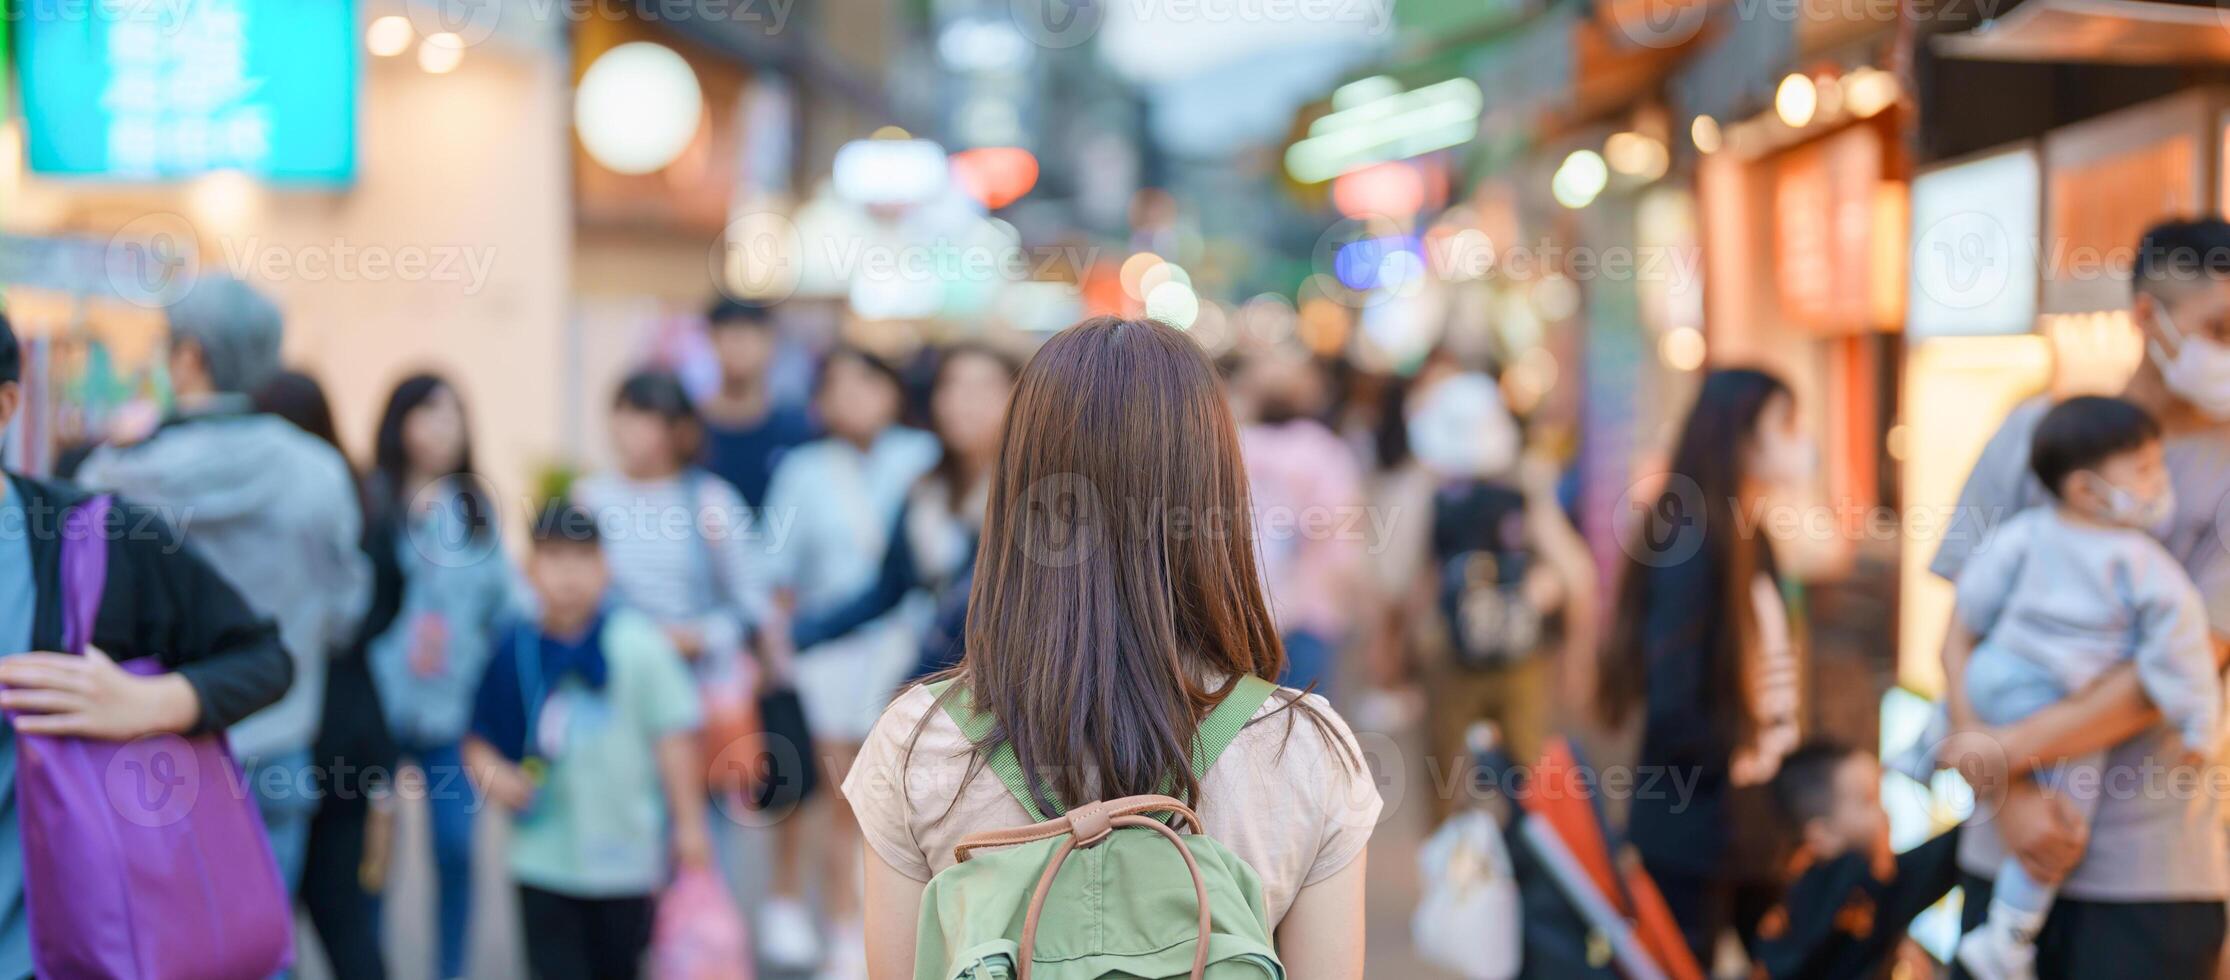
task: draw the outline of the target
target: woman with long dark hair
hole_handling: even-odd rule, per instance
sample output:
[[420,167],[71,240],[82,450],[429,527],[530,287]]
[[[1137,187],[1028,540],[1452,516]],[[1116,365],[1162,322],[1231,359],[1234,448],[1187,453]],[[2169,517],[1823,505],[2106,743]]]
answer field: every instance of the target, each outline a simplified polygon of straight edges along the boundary
[[[391,623],[400,601],[400,582],[388,574],[394,562],[375,562],[374,594],[359,639],[334,653],[329,666],[318,735],[312,749],[312,773],[319,774],[322,793],[311,822],[298,894],[337,980],[377,980],[386,976],[379,926],[379,876],[365,874],[366,866],[384,863],[376,856],[391,824],[370,795],[381,786],[365,772],[391,773],[398,757],[364,653],[368,639]],[[281,417],[341,452],[328,399],[320,382],[306,373],[288,370],[272,378],[254,393],[255,409]]]
[[1086,321],[1051,338],[1022,372],[1006,415],[990,487],[961,664],[944,678],[996,722],[982,740],[971,740],[944,708],[938,686],[917,686],[900,695],[879,720],[844,785],[866,839],[867,950],[872,978],[913,977],[915,928],[927,879],[956,863],[954,845],[970,833],[1027,825],[1030,811],[983,763],[1000,743],[1013,747],[1033,810],[1057,813],[1097,800],[1156,793],[1177,797],[1199,812],[1205,832],[1231,849],[1259,876],[1263,911],[1290,979],[1353,980],[1362,976],[1364,851],[1381,805],[1350,732],[1322,698],[1282,688],[1262,703],[1217,762],[1196,776],[1191,753],[1203,720],[1248,678],[1275,679],[1286,659],[1257,571],[1248,487],[1235,428],[1207,357],[1185,333],[1152,321],[1104,317]]
[[1638,712],[1642,717],[1641,766],[1664,777],[1649,782],[1661,791],[1635,794],[1628,832],[1701,962],[1709,966],[1720,935],[1731,925],[1747,944],[1777,895],[1781,856],[1765,786],[1800,739],[1800,669],[1768,542],[1754,517],[1774,489],[1801,483],[1813,464],[1810,442],[1801,432],[1792,391],[1774,375],[1751,369],[1722,369],[1708,374],[1683,427],[1663,488],[1631,534],[1606,654],[1598,674],[1598,706],[1606,723],[1621,725]]
[[381,696],[388,725],[404,757],[424,773],[438,891],[436,961],[443,977],[464,976],[470,911],[474,798],[461,763],[460,744],[469,722],[473,697],[500,621],[513,609],[517,581],[500,542],[491,498],[475,469],[467,416],[461,396],[451,383],[434,374],[417,374],[396,384],[375,431],[373,466],[365,482],[367,549],[374,565],[375,608],[383,595],[396,603],[368,626],[367,660]]

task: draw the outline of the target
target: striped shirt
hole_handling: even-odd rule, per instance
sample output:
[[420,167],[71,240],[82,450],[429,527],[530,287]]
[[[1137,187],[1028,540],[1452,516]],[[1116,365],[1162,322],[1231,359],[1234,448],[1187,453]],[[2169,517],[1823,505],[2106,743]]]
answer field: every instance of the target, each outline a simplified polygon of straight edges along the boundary
[[612,472],[583,478],[574,485],[571,499],[596,519],[616,598],[665,627],[687,626],[703,637],[706,654],[722,658],[742,652],[751,627],[768,616],[772,606],[761,562],[765,537],[781,529],[760,526],[731,484],[695,470],[662,480],[636,481]]

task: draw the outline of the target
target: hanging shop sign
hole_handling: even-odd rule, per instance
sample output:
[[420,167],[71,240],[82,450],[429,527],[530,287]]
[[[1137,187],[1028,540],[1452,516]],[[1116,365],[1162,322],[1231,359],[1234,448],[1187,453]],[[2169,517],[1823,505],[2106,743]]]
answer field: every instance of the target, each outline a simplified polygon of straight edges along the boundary
[[1877,129],[1861,124],[1786,151],[1774,164],[1772,189],[1775,284],[1784,318],[1824,333],[1858,332],[1877,326],[1874,277],[1882,271],[1874,245],[1882,171],[1882,146]]
[[2166,217],[2199,214],[2210,205],[2209,159],[2221,107],[2220,95],[2212,90],[2194,90],[2054,130],[2044,137],[2043,312],[2052,314],[2122,309],[2127,303],[2129,261],[2143,229]]
[[2027,144],[1934,168],[1915,177],[1911,187],[1912,227],[1906,331],[1915,341],[1936,337],[2020,334],[2034,329],[2038,307],[2042,167],[2036,147]]
[[1318,183],[1371,164],[1403,159],[1466,143],[1476,135],[1485,97],[1479,83],[1468,78],[1449,79],[1415,89],[1406,89],[1389,76],[1374,76],[1344,85],[1331,96],[1332,112],[1311,122],[1307,136],[1289,147],[1284,159],[1288,173],[1301,183]]
[[334,184],[348,182],[354,174],[357,70],[356,5],[348,0],[202,0],[184,4],[86,4],[67,12],[36,4],[15,22],[29,165],[37,173],[118,180],[167,180],[232,169],[272,181]]

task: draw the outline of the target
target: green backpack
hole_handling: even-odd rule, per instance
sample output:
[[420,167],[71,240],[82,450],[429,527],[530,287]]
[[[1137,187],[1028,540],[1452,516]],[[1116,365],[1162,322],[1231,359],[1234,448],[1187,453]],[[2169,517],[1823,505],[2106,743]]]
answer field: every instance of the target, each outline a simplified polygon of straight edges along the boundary
[[[986,763],[1038,824],[968,836],[955,849],[957,864],[932,878],[923,896],[917,939],[915,980],[1096,980],[1107,978],[1222,980],[1283,980],[1258,875],[1244,861],[1205,834],[1193,810],[1167,796],[1138,796],[1089,804],[1049,820],[1038,810],[1011,746],[1001,744]],[[1193,776],[1201,779],[1277,687],[1249,675],[1201,722],[1191,757]],[[974,710],[965,690],[944,699],[946,710],[973,742],[988,736],[996,721]],[[1181,835],[1149,813],[1179,817],[1192,833]],[[950,681],[932,689],[942,698]]]

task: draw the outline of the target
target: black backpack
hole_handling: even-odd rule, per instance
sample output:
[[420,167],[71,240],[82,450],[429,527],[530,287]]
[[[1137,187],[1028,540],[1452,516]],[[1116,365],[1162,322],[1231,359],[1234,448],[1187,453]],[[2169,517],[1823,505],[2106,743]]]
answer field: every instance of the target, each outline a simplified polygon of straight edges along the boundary
[[1545,632],[1542,614],[1523,596],[1522,585],[1534,559],[1527,545],[1524,494],[1511,486],[1489,480],[1477,479],[1441,486],[1434,498],[1431,542],[1438,582],[1439,605],[1454,659],[1462,666],[1479,669],[1508,665],[1535,655]]

